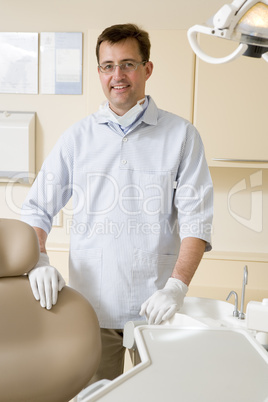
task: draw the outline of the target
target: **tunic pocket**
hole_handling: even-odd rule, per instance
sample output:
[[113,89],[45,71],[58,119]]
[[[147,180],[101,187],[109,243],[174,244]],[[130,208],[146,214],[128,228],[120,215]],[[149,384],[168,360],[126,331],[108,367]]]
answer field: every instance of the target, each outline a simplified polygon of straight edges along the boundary
[[130,306],[130,311],[139,311],[142,303],[148,299],[154,292],[164,287],[167,280],[170,276],[177,260],[177,255],[171,254],[157,254],[144,251],[140,249],[134,249],[134,255],[132,269],[131,297]]
[[82,250],[71,250],[70,253],[70,281],[69,279],[70,286],[80,292],[83,296],[87,298],[94,308],[99,308],[100,304],[101,291],[102,269],[102,249],[84,249]]

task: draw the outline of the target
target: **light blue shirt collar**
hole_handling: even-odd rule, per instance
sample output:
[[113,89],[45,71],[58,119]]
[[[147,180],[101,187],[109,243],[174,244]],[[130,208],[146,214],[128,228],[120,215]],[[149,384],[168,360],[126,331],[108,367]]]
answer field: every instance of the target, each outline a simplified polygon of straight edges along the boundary
[[123,135],[127,134],[130,131],[135,127],[142,122],[143,122],[149,125],[156,125],[157,123],[157,119],[158,113],[157,108],[153,100],[150,96],[147,95],[144,104],[142,105],[143,109],[143,110],[132,124],[127,127],[123,127],[116,123],[109,121],[106,116],[103,115],[100,110],[96,113],[96,117],[97,123],[102,124],[106,124],[114,128],[117,133],[119,128]]

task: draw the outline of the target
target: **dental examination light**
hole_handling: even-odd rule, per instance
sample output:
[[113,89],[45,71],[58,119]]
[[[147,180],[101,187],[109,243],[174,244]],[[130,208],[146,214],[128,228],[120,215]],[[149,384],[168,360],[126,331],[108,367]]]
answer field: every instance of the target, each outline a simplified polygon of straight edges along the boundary
[[[235,0],[230,4],[225,4],[205,25],[196,25],[190,28],[187,33],[189,42],[193,50],[199,58],[206,62],[213,64],[220,64],[229,62],[237,58],[242,55],[257,58],[262,58],[268,62],[268,0]],[[231,40],[239,42],[238,46],[232,53],[225,57],[217,58],[207,55],[200,47],[197,37],[197,33],[200,33]]]

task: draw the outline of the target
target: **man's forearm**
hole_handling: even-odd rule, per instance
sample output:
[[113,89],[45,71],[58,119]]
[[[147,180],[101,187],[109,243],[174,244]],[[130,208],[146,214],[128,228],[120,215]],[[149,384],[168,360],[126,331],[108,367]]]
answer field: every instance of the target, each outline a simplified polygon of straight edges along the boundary
[[192,237],[188,237],[183,239],[181,244],[180,251],[176,264],[172,273],[172,277],[176,278],[180,280],[188,286],[189,285],[200,262],[204,253],[206,245],[206,242],[201,239],[196,238]]
[[40,252],[44,253],[48,253],[46,251],[46,247],[47,233],[42,229],[38,227],[33,227],[37,235],[39,242]]

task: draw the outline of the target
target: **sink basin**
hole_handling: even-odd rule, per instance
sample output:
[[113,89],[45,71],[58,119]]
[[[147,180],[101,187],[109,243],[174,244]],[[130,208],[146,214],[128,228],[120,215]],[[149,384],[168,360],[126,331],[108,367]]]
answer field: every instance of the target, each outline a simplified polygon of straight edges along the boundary
[[233,317],[234,306],[229,303],[224,301],[206,298],[196,297],[186,297],[184,300],[184,304],[179,313],[174,315],[171,319],[165,322],[164,325],[202,326],[223,327],[246,328],[246,324],[245,320],[241,320],[236,317]]
[[180,311],[180,313],[188,315],[195,318],[202,317],[209,317],[216,320],[223,319],[227,316],[233,316],[234,305],[224,301],[206,298],[196,297],[186,297],[184,300],[184,304]]

